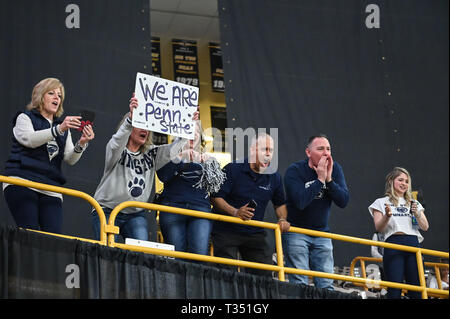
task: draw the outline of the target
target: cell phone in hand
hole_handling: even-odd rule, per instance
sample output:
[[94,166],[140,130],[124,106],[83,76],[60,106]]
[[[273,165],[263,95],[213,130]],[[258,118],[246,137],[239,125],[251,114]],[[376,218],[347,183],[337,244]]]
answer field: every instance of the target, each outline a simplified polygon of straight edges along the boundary
[[95,113],[95,112],[88,110],[82,110],[80,114],[80,115],[82,118],[82,120],[87,121],[94,122],[96,114]]
[[78,129],[78,131],[82,131],[85,125],[89,125],[93,126],[93,125],[95,118],[95,112],[88,110],[82,110],[80,114],[81,118],[81,125]]
[[251,199],[247,206],[248,207],[255,209],[256,209],[257,205],[256,201],[253,199]]

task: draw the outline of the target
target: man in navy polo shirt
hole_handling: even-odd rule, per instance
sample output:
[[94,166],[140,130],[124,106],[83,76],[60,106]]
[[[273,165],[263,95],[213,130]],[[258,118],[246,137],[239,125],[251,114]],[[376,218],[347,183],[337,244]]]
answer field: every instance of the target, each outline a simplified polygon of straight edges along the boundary
[[[238,217],[244,220],[263,220],[268,202],[272,201],[282,231],[287,231],[290,226],[286,220],[287,214],[284,190],[281,175],[269,167],[273,156],[274,148],[274,141],[270,135],[263,133],[253,138],[250,147],[250,160],[246,159],[243,163],[230,163],[223,168],[227,177],[219,192],[210,196],[214,207],[212,212]],[[212,233],[212,239],[214,250],[214,255],[218,257],[237,259],[239,252],[243,260],[268,264],[272,264],[272,253],[265,238],[266,233],[264,228],[243,225],[223,222],[215,222]],[[247,272],[262,275],[269,275],[269,272],[248,267]],[[256,207],[252,209],[250,201],[256,202]]]
[[[284,177],[288,215],[288,220],[293,226],[303,228],[326,232],[330,231],[328,223],[332,202],[341,208],[345,208],[349,200],[349,194],[342,167],[332,158],[330,142],[325,135],[321,134],[310,137],[305,151],[308,158],[291,164],[287,170]],[[334,269],[333,247],[331,238],[315,237],[303,234],[289,232],[282,235],[284,255],[287,267],[332,273]],[[333,279],[314,277],[314,283],[316,287],[333,290]],[[289,282],[294,283],[308,284],[308,276],[289,274]]]

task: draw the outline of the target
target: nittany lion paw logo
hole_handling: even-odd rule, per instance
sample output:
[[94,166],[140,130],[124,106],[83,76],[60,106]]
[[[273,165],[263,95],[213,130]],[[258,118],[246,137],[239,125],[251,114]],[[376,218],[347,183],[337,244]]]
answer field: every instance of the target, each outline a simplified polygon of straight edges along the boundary
[[145,187],[145,183],[143,179],[135,177],[134,180],[129,182],[128,185],[130,194],[134,197],[138,197],[142,194]]
[[59,152],[59,148],[58,145],[55,140],[54,140],[47,142],[47,149],[50,162]]

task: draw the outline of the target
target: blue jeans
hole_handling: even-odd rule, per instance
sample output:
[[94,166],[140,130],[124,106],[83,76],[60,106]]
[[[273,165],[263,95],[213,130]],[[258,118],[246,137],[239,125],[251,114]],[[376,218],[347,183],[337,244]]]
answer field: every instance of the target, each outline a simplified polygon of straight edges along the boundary
[[[285,262],[287,267],[331,273],[334,272],[333,248],[331,239],[320,237],[313,237],[302,234],[288,232],[282,234],[282,239]],[[333,279],[314,277],[314,283],[316,287],[333,290]],[[304,276],[295,274],[288,274],[289,282],[305,284],[306,286],[308,283],[308,276]]]
[[[175,250],[198,254],[207,255],[210,235],[212,228],[212,221],[207,219],[198,218],[185,215],[164,212],[160,212],[159,219],[161,230],[165,243],[171,244],[175,246]],[[164,201],[160,204],[163,205],[205,212],[210,212],[210,207],[207,207],[192,205],[188,203],[172,203]]]
[[[147,241],[148,239],[148,228],[146,216],[149,213],[145,210],[130,214],[118,213],[115,220],[115,226],[118,226],[120,231],[120,235],[124,238],[130,238]],[[93,212],[92,221],[94,232],[94,236],[95,240],[100,240],[100,223],[98,215],[95,209]],[[108,208],[103,207],[107,224],[112,210]],[[118,235],[115,235],[115,241],[118,242]]]

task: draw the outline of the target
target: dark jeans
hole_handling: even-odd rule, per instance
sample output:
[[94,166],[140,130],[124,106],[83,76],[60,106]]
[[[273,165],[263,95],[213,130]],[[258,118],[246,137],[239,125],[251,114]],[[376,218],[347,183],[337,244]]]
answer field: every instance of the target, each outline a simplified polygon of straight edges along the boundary
[[[399,250],[385,248],[383,258],[383,266],[387,282],[389,281],[402,283],[404,279],[407,284],[416,285],[420,285],[416,256],[416,254]],[[386,242],[396,244],[419,247],[417,236],[405,235],[392,235],[386,239]],[[392,288],[388,288],[387,298],[392,299],[396,299],[401,298],[401,289]],[[409,291],[408,296],[412,299],[421,299],[421,293],[416,291]]]
[[[214,256],[219,257],[235,259],[238,259],[238,251],[242,260],[261,263],[272,264],[272,253],[266,240],[266,232],[250,233],[246,233],[214,231],[211,235],[214,251]],[[264,270],[251,268],[242,268],[240,269],[252,274],[270,276],[272,272]],[[235,269],[235,266],[229,266],[221,263],[218,267]]]
[[62,202],[59,198],[43,194],[22,186],[14,185],[8,185],[3,192],[10,211],[18,227],[37,230],[54,233],[61,233],[62,229]]

